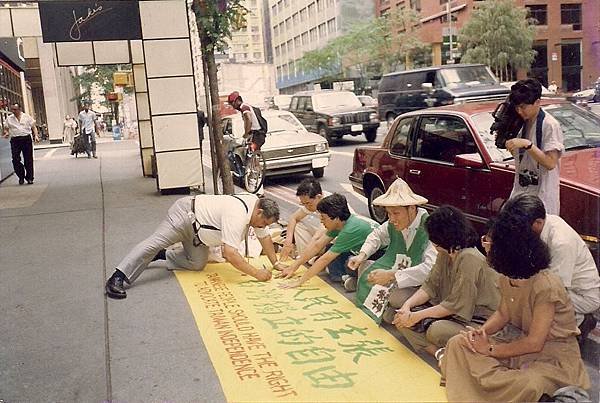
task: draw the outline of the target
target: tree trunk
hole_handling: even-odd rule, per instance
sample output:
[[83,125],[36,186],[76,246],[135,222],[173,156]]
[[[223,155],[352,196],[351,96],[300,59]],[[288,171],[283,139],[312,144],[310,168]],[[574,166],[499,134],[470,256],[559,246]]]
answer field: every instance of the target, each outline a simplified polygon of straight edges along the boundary
[[[214,56],[214,48],[204,26],[198,22],[198,29],[202,52],[202,59],[206,66],[208,73],[208,82],[210,91],[211,111],[209,124],[212,126],[211,141],[214,145],[218,166],[218,170],[222,172],[223,194],[234,194],[234,188],[229,163],[223,145],[223,137],[222,126],[220,116],[220,104],[218,87],[217,68]],[[197,9],[201,14],[207,12],[205,0],[195,0]],[[213,166],[212,172],[213,176],[216,174],[217,169]],[[218,190],[214,189],[215,193]]]

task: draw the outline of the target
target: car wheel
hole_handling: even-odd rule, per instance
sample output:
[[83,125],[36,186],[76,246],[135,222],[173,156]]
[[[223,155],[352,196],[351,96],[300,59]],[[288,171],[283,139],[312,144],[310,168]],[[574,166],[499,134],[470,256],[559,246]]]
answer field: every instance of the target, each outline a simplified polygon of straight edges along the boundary
[[384,207],[374,206],[373,201],[378,197],[384,194],[385,192],[382,185],[379,183],[373,187],[369,193],[368,198],[368,207],[370,215],[375,221],[381,224],[387,220],[387,215],[386,211]]
[[371,129],[364,132],[366,140],[370,143],[375,142],[377,135],[377,128],[373,129]]
[[386,115],[386,120],[389,128],[390,125],[391,126],[396,116],[392,113],[391,112]]
[[318,179],[318,178],[322,178],[324,175],[324,168],[322,167],[320,168],[313,168],[312,171],[313,176]]
[[327,140],[329,145],[332,145],[333,141],[334,143],[334,139],[335,138],[331,137],[326,128],[324,125],[320,125],[319,127],[318,134]]

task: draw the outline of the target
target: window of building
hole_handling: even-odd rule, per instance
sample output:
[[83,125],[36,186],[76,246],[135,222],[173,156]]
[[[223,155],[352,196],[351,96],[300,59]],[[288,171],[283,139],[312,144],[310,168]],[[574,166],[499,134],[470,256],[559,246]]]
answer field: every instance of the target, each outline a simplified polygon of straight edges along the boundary
[[286,31],[288,31],[292,29],[292,25],[291,18],[287,18],[285,21],[285,27]]
[[535,20],[535,25],[547,25],[547,5],[530,5],[525,7],[529,10],[529,17]]
[[290,2],[289,0],[283,0],[284,7],[287,9],[288,7],[289,9]]
[[324,23],[323,23],[318,26],[318,30],[319,36],[321,39],[326,38],[327,34],[326,24]]
[[316,42],[318,38],[317,35],[317,30],[318,29],[314,28],[310,30],[310,40],[312,43]]
[[255,0],[250,0],[250,7],[256,8],[257,6],[257,1]]
[[256,59],[261,59],[262,57],[262,53],[260,52],[254,52],[253,54],[253,58]]
[[301,38],[300,36],[296,36],[294,39],[294,45],[296,49],[299,49],[301,46],[302,45]]
[[273,5],[271,8],[271,12],[273,16],[276,16],[277,14],[277,5]]
[[302,43],[304,46],[308,45],[309,41],[309,36],[308,31],[302,34]]
[[308,9],[304,8],[299,12],[300,17],[300,21],[302,22],[306,21],[307,15],[307,10]]
[[280,52],[281,52],[280,46],[276,46],[274,50],[275,50],[275,56],[278,57],[280,56]]
[[292,18],[292,22],[294,25],[295,27],[299,22],[299,13],[294,13],[296,14],[293,14]]
[[327,0],[327,7],[329,8],[334,7],[335,3],[335,0]]
[[411,9],[416,10],[414,11],[420,12],[421,10],[421,1],[419,0],[410,0],[410,5]]
[[253,35],[252,38],[253,42],[256,43],[260,41],[260,36],[258,35]]
[[324,9],[324,0],[316,0],[316,3],[317,11],[323,11]]
[[335,23],[335,18],[328,20],[327,23],[327,30],[330,35],[334,34],[336,30]]
[[251,26],[251,32],[259,32],[259,27],[257,26]]
[[581,4],[561,4],[561,24],[566,25],[573,24],[573,30],[581,30],[581,18],[582,20],[581,11]]
[[310,19],[314,18],[316,14],[315,9],[315,3],[313,3],[308,6],[308,18]]
[[282,66],[277,66],[276,71],[277,69],[277,78],[281,80],[282,78]]
[[279,26],[277,25],[273,27],[273,33],[274,37],[277,37],[279,34]]

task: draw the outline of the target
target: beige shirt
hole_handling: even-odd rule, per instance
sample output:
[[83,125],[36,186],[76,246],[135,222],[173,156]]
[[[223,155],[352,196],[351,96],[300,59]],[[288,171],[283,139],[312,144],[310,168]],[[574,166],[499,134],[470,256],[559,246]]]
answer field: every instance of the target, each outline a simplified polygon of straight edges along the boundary
[[497,285],[498,273],[489,267],[484,256],[475,248],[468,248],[460,251],[453,262],[448,254],[444,252],[438,254],[436,262],[429,276],[420,288],[430,296],[430,302],[434,305],[439,304],[467,322],[471,321],[474,314],[487,316],[497,309],[500,301],[500,293]]

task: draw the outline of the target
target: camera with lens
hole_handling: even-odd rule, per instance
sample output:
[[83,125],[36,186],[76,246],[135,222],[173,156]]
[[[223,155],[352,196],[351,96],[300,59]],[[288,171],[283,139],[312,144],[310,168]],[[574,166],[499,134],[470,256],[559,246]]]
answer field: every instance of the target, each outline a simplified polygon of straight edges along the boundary
[[539,177],[537,173],[526,169],[525,170],[519,173],[519,185],[522,187],[527,187],[531,185],[536,186],[539,184]]
[[502,103],[498,104],[493,113],[494,121],[490,128],[490,132],[495,133],[495,143],[498,148],[506,149],[506,141],[513,138],[516,138],[524,123],[523,119],[519,115],[516,110],[516,105],[511,100],[510,94]]

